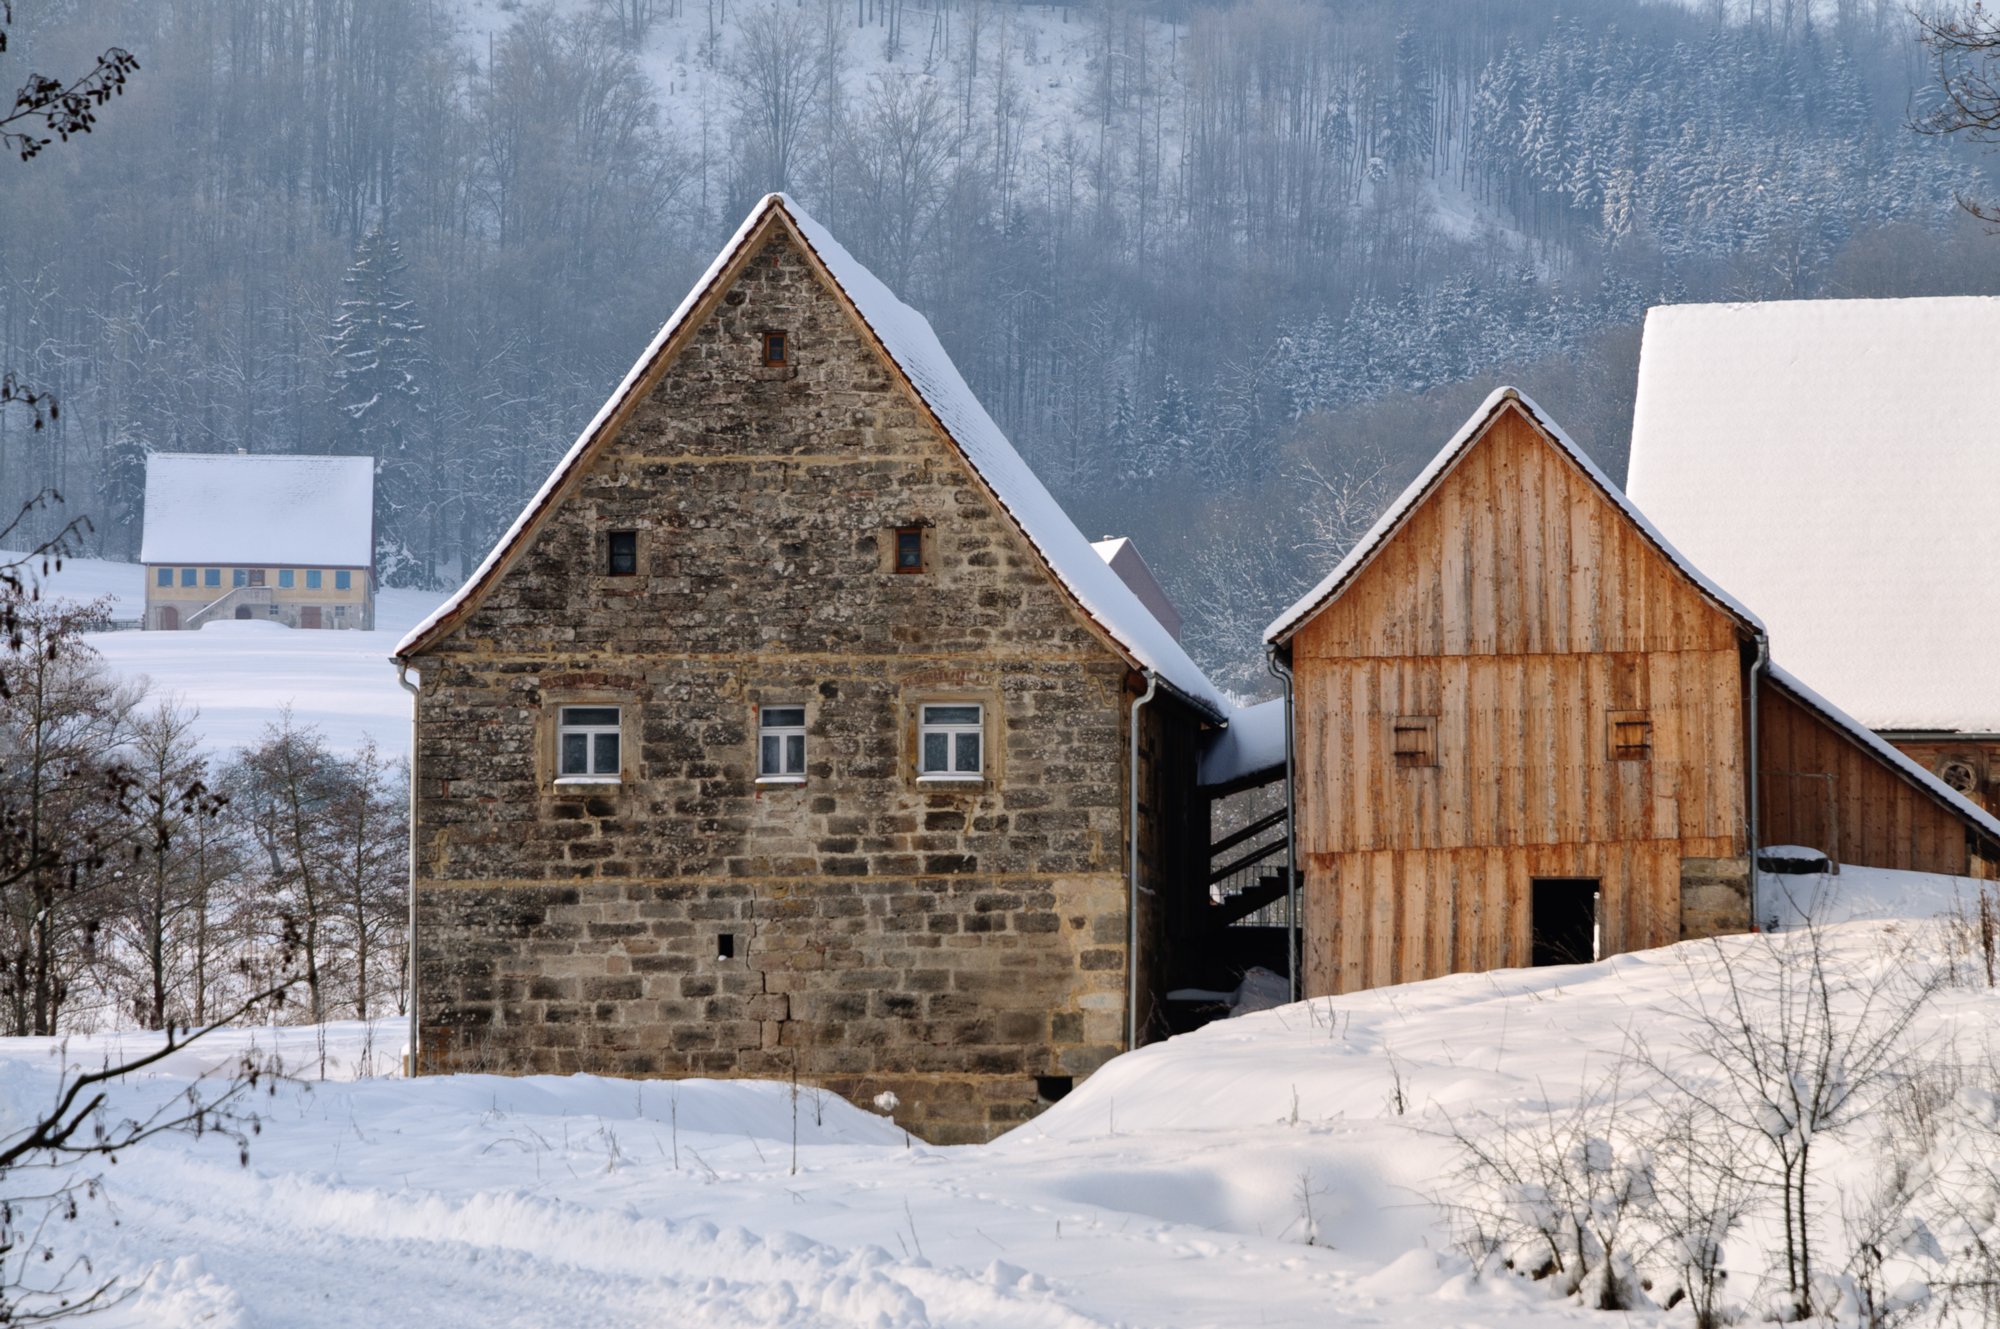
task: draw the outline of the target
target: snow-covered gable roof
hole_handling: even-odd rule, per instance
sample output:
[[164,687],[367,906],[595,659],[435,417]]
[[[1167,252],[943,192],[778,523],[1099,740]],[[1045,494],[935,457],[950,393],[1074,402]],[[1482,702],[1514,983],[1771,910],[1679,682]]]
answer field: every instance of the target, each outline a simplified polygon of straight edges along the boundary
[[1282,771],[1286,761],[1286,711],[1283,697],[1233,710],[1227,728],[1208,737],[1198,762],[1198,784],[1205,789],[1232,785],[1252,777]]
[[957,371],[926,319],[901,301],[797,204],[782,194],[770,194],[756,206],[485,561],[459,591],[397,645],[397,659],[422,650],[466,609],[599,440],[614,435],[628,407],[645,394],[677,334],[754,237],[776,218],[788,224],[822,266],[926,408],[1077,604],[1139,668],[1153,671],[1164,685],[1220,722],[1229,715],[1228,702],[1087,540],[1018,454]]
[[1670,544],[1638,508],[1536,403],[1513,387],[1501,387],[1492,392],[1455,435],[1330,573],[1268,626],[1264,635],[1266,642],[1281,643],[1341,592],[1483,434],[1511,401],[1627,516],[1650,542],[1713,602],[1751,630],[1762,628],[1757,616],[1706,576]]
[[141,564],[217,564],[373,568],[373,460],[368,457],[153,453],[148,459]]
[[2000,821],[1894,747],[1861,722],[1827,700],[1788,671],[1771,662],[1767,666],[1772,682],[1803,705],[1819,714],[1938,801],[1944,804],[1986,835],[1994,848],[2000,849]]
[[2000,297],[1957,297],[1669,306],[1649,311],[1642,344],[1629,472],[1630,492],[1676,543],[1762,609],[1784,654],[1873,728],[2000,731],[2000,524],[1993,507],[2000,490],[2000,444],[1995,441],[1994,347],[2000,344]]

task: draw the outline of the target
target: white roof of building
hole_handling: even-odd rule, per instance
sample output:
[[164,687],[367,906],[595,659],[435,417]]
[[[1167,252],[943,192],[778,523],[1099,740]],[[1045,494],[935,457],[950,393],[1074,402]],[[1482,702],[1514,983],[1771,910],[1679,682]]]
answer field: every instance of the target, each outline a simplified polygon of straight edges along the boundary
[[1183,618],[1139,551],[1134,541],[1128,537],[1109,537],[1092,542],[1092,548],[1119,576],[1153,615],[1178,642],[1181,636]]
[[154,453],[148,458],[141,564],[281,565],[373,568],[373,460],[369,457]]
[[1670,306],[1650,310],[1644,331],[1629,471],[1629,491],[1676,544],[1763,610],[1775,649],[1872,728],[2000,732],[2000,440],[1995,437],[1996,346],[2000,346],[2000,297],[1955,297]]
[[595,441],[640,387],[677,331],[773,211],[781,212],[850,300],[885,351],[911,383],[923,403],[1076,602],[1140,668],[1155,672],[1163,684],[1221,721],[1230,713],[1227,701],[1169,633],[1098,554],[1012,446],[962,378],[924,317],[903,303],[819,224],[785,195],[771,193],[758,204],[660,331],[514,524],[465,585],[397,645],[398,658],[420,648],[436,628],[456,613],[511,551]]
[[1286,760],[1286,713],[1284,697],[1234,709],[1224,730],[1209,737],[1198,759],[1198,784],[1204,788],[1231,785],[1250,776],[1283,770]]
[[1650,542],[1713,601],[1752,628],[1761,626],[1756,615],[1725,591],[1671,545],[1637,507],[1531,398],[1505,385],[1492,392],[1455,435],[1339,563],[1319,584],[1309,591],[1268,626],[1264,635],[1266,642],[1279,642],[1344,590],[1346,586],[1482,434],[1504,404],[1513,401],[1533,419],[1600,490],[1630,518]]

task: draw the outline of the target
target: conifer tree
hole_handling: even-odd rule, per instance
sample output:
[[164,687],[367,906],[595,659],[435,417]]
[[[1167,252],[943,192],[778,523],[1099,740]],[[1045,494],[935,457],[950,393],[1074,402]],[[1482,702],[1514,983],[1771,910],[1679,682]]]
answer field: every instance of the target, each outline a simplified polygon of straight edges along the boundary
[[343,299],[334,323],[334,398],[344,425],[339,451],[372,457],[376,464],[377,569],[387,585],[410,585],[425,582],[426,572],[413,551],[420,533],[412,529],[419,507],[414,481],[429,411],[422,386],[423,326],[403,285],[406,269],[398,243],[380,222],[364,236],[343,280]]

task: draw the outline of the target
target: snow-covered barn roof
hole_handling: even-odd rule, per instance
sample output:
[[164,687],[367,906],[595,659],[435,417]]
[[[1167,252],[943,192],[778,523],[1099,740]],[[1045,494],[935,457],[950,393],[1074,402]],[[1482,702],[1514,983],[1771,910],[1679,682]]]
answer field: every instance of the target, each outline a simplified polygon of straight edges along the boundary
[[1523,411],[1634,524],[1649,541],[1714,603],[1752,630],[1762,627],[1756,615],[1714,582],[1670,544],[1639,509],[1531,398],[1507,385],[1493,391],[1456,434],[1324,579],[1266,627],[1265,641],[1280,643],[1337,596],[1458,462],[1510,401]]
[[1762,609],[1778,650],[1871,728],[2000,732],[2000,523],[1993,511],[2000,484],[2000,443],[1996,445],[1993,348],[2000,343],[2000,297],[1955,297],[1669,306],[1649,311],[1642,345],[1629,475],[1630,493],[1679,546]]
[[148,458],[141,564],[217,564],[373,568],[373,460],[369,457],[154,453]]
[[614,436],[631,406],[644,396],[673,354],[676,335],[754,241],[772,224],[786,224],[821,265],[918,398],[1074,600],[1137,667],[1155,672],[1162,684],[1220,722],[1230,714],[1227,701],[1169,633],[1099,555],[1011,445],[958,372],[925,318],[902,302],[820,224],[784,194],[769,194],[755,207],[487,558],[459,590],[397,645],[395,658],[403,659],[426,648],[474,603],[480,590],[521,543],[595,445]]

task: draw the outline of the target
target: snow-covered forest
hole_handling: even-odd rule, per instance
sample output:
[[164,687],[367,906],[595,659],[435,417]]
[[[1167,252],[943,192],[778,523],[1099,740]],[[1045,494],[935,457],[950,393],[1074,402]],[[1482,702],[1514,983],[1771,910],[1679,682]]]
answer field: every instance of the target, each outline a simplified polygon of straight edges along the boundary
[[1135,535],[1187,613],[1196,656],[1234,686],[1256,687],[1255,629],[1344,544],[1502,372],[1538,396],[1619,475],[1642,308],[1665,300],[2000,291],[2000,252],[1953,203],[1987,166],[1970,148],[1911,130],[1933,78],[1913,20],[1900,4],[1551,6],[1501,0],[1426,12],[1380,0],[1045,6],[966,0],[563,0],[70,0],[18,7],[13,46],[25,65],[64,67],[121,44],[141,65],[84,150],[0,165],[0,362],[62,399],[62,417],[31,440],[19,412],[0,414],[0,502],[55,485],[94,524],[96,553],[135,554],[147,449],[362,453],[380,456],[381,567],[391,584],[449,586],[484,552],[756,196],[788,189],[933,322],[972,384],[1086,529]]

